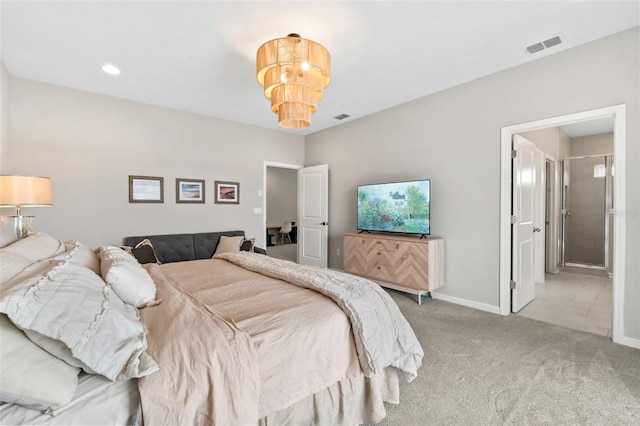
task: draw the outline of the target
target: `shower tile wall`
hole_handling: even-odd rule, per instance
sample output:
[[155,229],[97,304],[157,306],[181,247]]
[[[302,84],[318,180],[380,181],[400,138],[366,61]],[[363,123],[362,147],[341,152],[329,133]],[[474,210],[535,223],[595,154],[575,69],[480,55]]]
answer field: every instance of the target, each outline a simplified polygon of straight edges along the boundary
[[[568,160],[567,170],[569,177],[569,191],[567,195],[567,207],[571,215],[567,222],[565,246],[565,261],[591,264],[596,265],[604,265],[604,242],[605,178],[594,178],[594,167],[600,164],[604,165],[604,157]],[[613,133],[575,138],[571,139],[571,157],[590,155],[611,154],[613,150]]]

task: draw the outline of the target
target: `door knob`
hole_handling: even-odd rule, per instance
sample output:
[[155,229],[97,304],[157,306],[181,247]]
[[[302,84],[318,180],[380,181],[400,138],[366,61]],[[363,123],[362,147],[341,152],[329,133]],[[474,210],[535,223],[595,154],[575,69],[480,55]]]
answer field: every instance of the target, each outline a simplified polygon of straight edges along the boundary
[[320,225],[326,226],[327,224],[328,226],[328,222],[321,222]]
[[541,230],[540,228],[536,227],[534,227],[533,232],[540,232]]

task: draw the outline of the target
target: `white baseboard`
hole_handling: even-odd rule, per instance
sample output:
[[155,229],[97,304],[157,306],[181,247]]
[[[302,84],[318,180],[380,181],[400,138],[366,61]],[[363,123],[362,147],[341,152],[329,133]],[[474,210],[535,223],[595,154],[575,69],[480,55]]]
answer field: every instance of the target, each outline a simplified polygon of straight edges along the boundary
[[432,291],[431,296],[432,298],[476,309],[496,314],[500,314],[499,306],[495,306],[477,302],[466,299],[456,297]]
[[638,349],[640,349],[640,339],[632,338],[633,337],[622,336],[622,338],[617,341],[613,343],[615,343],[631,347]]

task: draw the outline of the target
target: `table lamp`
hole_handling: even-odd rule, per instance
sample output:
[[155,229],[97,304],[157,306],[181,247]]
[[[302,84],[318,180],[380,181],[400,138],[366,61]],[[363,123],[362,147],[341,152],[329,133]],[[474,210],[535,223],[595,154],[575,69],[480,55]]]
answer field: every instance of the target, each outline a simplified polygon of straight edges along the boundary
[[21,176],[9,175],[0,175],[0,207],[4,208],[8,207],[15,208],[15,215],[1,215],[0,219],[4,222],[12,226],[18,238],[22,238],[26,236],[29,230],[29,226],[33,220],[33,216],[24,216],[20,214],[23,207],[52,206],[51,184],[50,178],[46,177]]

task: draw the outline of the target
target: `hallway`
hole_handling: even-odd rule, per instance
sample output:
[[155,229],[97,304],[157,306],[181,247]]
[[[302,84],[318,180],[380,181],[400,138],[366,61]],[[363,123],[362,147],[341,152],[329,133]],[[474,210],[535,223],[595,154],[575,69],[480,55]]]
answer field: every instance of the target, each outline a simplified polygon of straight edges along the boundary
[[518,314],[525,317],[573,329],[611,337],[612,309],[612,279],[603,271],[578,268],[562,267],[560,272],[553,274],[546,274],[544,283],[536,285],[536,294],[535,299],[522,309]]
[[297,244],[278,244],[280,245],[270,246],[266,248],[268,256],[290,261],[297,262]]

